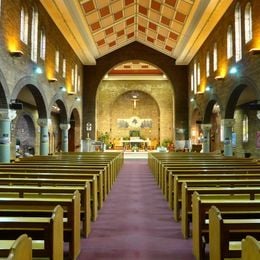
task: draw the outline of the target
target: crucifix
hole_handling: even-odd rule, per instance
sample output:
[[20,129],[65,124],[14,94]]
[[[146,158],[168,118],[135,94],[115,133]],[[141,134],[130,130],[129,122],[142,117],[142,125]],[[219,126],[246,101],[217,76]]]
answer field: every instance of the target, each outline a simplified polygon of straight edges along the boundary
[[133,108],[136,109],[137,103],[139,100],[140,99],[134,98],[130,100],[133,101]]

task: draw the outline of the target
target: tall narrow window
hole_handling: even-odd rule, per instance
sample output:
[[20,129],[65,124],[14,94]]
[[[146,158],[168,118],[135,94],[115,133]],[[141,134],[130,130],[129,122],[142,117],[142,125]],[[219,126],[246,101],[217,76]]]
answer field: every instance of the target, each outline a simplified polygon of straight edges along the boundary
[[210,75],[210,55],[209,50],[206,55],[206,77],[209,77]]
[[235,9],[235,58],[236,62],[240,60],[241,60],[242,56],[242,47],[241,30],[241,8],[238,2]]
[[0,16],[1,14],[1,9],[2,1],[0,0]]
[[78,79],[77,88],[77,92],[79,93],[81,89],[81,79],[80,75],[78,75]]
[[233,39],[232,30],[232,26],[230,25],[228,26],[227,37],[227,57],[228,59],[232,57],[233,55]]
[[197,84],[199,87],[200,83],[200,74],[201,76],[200,69],[200,64],[198,61],[197,68]]
[[243,122],[243,142],[248,142],[248,116],[246,115],[244,115]]
[[71,84],[73,88],[72,87],[73,91],[71,91],[75,93],[75,88],[74,84],[75,80],[75,75],[74,68],[72,68],[71,73]]
[[195,91],[194,90],[194,82],[193,71],[191,74],[190,80],[191,88],[191,92]]
[[197,65],[195,61],[194,63],[194,91],[195,95],[197,91]]
[[55,53],[55,70],[58,74],[59,70],[59,64],[60,54],[58,50],[56,50]]
[[29,28],[28,19],[28,12],[24,9],[26,8],[22,7],[20,15],[20,37],[21,41],[25,43],[26,44],[28,44],[28,26]]
[[75,73],[74,78],[74,88],[76,92],[78,88],[78,67],[76,63],[74,73]]
[[44,31],[42,30],[41,29],[40,36],[40,55],[41,59],[45,60],[46,54],[46,36]]
[[218,67],[218,56],[217,47],[217,43],[214,43],[213,54],[213,70],[216,71]]
[[66,78],[66,60],[64,57],[62,64],[62,77],[65,78]]
[[250,3],[247,3],[245,10],[245,18],[244,22],[245,36],[245,43],[248,43],[251,39],[252,41],[252,8]]
[[38,51],[37,53],[38,47],[38,12],[34,7],[32,10],[32,19],[31,36],[31,57],[32,61],[37,62],[37,57]]

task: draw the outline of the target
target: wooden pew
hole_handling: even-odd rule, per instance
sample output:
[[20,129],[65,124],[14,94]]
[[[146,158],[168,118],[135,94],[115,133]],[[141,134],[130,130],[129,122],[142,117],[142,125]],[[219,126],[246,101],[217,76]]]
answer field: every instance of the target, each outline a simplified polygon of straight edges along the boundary
[[171,208],[173,208],[173,199],[172,194],[176,188],[175,185],[175,177],[182,176],[188,176],[186,177],[193,175],[191,176],[198,175],[207,175],[211,176],[225,174],[223,175],[231,174],[229,175],[236,174],[243,174],[241,175],[248,174],[260,174],[260,167],[253,167],[255,168],[236,166],[235,167],[231,166],[234,168],[228,168],[228,167],[220,169],[218,168],[210,168],[201,169],[194,167],[194,169],[187,169],[183,168],[182,170],[169,171],[168,176],[167,187],[165,188],[168,195],[166,199],[168,200],[170,209]]
[[53,198],[57,197],[68,198],[77,190],[80,192],[81,208],[82,208],[81,212],[82,228],[82,232],[84,237],[88,237],[91,231],[91,219],[90,196],[90,192],[88,183],[85,183],[85,186],[43,186],[29,185],[26,180],[22,181],[23,185],[12,185],[10,186],[7,182],[7,185],[0,185],[0,197],[11,197],[16,198],[14,197],[27,198]]
[[228,219],[223,219],[221,213],[217,207],[212,206],[209,211],[209,246],[210,260],[220,260],[230,258],[241,257],[241,240],[247,235],[256,236],[259,240],[260,236],[260,218],[250,218]]
[[72,198],[35,198],[0,198],[0,211],[3,216],[7,211],[10,217],[10,213],[14,214],[26,212],[27,213],[34,213],[38,215],[44,212],[50,212],[55,205],[61,205],[64,211],[65,216],[67,220],[64,224],[64,241],[69,241],[69,251],[71,259],[76,260],[80,252],[80,195],[78,191],[75,191]]
[[63,249],[63,210],[61,206],[57,205],[54,209],[51,217],[39,217],[35,216],[31,217],[28,216],[24,217],[19,216],[11,217],[6,216],[4,217],[0,217],[0,231],[1,239],[4,238],[8,240],[1,241],[1,245],[7,246],[6,250],[2,249],[0,252],[1,256],[3,256],[9,251],[8,247],[8,243],[25,232],[32,238],[32,240],[42,241],[44,243],[35,243],[36,247],[31,247],[33,256],[36,257],[49,257],[54,260],[62,260],[64,252]]
[[[7,245],[7,248],[10,248],[9,255],[8,253],[7,260],[32,260],[32,242],[31,238],[26,235],[28,234],[21,234],[14,242],[12,242],[11,241],[12,245]],[[5,246],[2,242],[1,245],[1,246]],[[2,249],[1,247],[0,250]]]
[[[260,184],[256,187],[254,183],[253,186],[242,187],[224,187],[226,186],[209,187],[205,182],[205,186],[193,187],[195,186],[190,186],[189,187],[187,183],[183,183],[182,188],[181,219],[182,235],[186,240],[190,235],[190,224],[192,221],[192,194],[196,191],[201,195],[205,194],[210,195],[214,198],[219,197],[220,200],[222,194],[225,195],[229,195],[235,199],[239,197],[236,195],[246,195],[247,198],[252,200],[260,197]],[[206,196],[209,198],[211,196]]]
[[224,212],[229,212],[229,215],[236,216],[243,214],[260,214],[260,200],[248,200],[246,199],[228,200],[224,198],[222,199],[207,199],[206,195],[200,195],[195,191],[192,198],[192,233],[193,249],[193,253],[196,259],[197,260],[204,260],[205,256],[205,245],[208,241],[209,232],[208,225],[208,212],[211,206],[214,205],[220,210]]
[[247,235],[245,239],[242,240],[242,256],[241,260],[259,260],[260,258],[260,245],[259,241],[254,238],[254,237]]
[[251,185],[255,183],[255,187],[260,180],[260,173],[256,174],[231,174],[226,174],[208,174],[210,175],[205,174],[183,175],[176,175],[174,178],[174,182],[173,186],[174,186],[172,194],[173,199],[173,207],[172,205],[174,220],[178,221],[180,217],[180,213],[182,197],[182,184],[185,183],[189,184],[189,186],[230,186],[228,187],[237,186],[243,186],[245,182],[246,184]]
[[95,211],[92,212],[97,212],[98,207],[100,209],[103,207],[104,195],[107,190],[104,189],[104,183],[105,179],[102,170],[84,169],[73,167],[66,168],[68,167],[48,165],[46,163],[43,167],[38,167],[34,165],[18,165],[14,164],[14,165],[10,164],[2,165],[0,163],[0,175],[3,171],[3,174],[7,172],[13,172],[13,177],[15,172],[21,172],[30,174],[32,177],[42,174],[47,176],[48,175],[52,178],[60,178],[59,176],[61,175],[65,176],[61,178],[81,179],[85,178],[87,181],[93,182],[93,186],[90,182],[91,188],[91,195],[94,203],[93,207],[95,207]]
[[84,185],[85,186],[87,182],[90,186],[91,206],[91,218],[94,222],[97,218],[98,214],[98,207],[99,203],[98,198],[98,190],[97,186],[98,186],[96,175],[87,176],[79,174],[72,175],[68,173],[51,173],[39,172],[35,169],[31,172],[21,172],[18,170],[12,172],[10,168],[7,172],[0,172],[0,184],[7,184],[5,183],[13,184],[17,184],[21,185],[25,179],[27,184],[29,183],[39,185],[37,186],[47,185],[72,186],[72,185],[76,186],[80,186]]

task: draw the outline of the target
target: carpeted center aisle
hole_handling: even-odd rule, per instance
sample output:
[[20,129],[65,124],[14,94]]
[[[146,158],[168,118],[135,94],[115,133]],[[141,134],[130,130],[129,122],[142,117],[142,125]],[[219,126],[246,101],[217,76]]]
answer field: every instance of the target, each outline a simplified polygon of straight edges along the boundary
[[156,184],[148,166],[147,160],[126,160],[112,189],[99,214],[97,221],[92,224],[92,232],[89,238],[82,240],[79,260],[99,260],[97,259],[116,260],[152,259],[161,260],[167,259],[180,260],[193,260],[192,251],[192,243],[191,239],[187,240],[182,239],[180,224],[175,222],[172,217],[172,213],[168,207],[166,202],[163,198],[162,194]]

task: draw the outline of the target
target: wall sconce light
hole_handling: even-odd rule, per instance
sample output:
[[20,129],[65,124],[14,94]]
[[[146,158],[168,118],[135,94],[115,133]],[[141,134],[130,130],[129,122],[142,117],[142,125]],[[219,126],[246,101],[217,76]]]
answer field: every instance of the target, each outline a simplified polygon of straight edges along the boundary
[[17,57],[15,58],[22,57],[24,55],[23,51],[19,50],[11,50],[13,51],[9,51],[10,56],[13,57]]
[[260,121],[260,110],[257,110],[256,115],[256,116]]
[[238,73],[238,71],[237,67],[234,66],[230,68],[229,73],[229,74],[233,74],[233,75]]
[[194,102],[196,100],[192,97],[190,100],[190,102]]
[[260,48],[253,48],[249,50],[249,53],[253,55],[259,55],[260,53]]
[[54,78],[48,78],[48,82],[51,83],[57,82],[57,78],[52,77]]
[[221,75],[217,75],[215,78],[215,80],[221,80],[219,81],[224,80],[224,76]]
[[208,92],[212,90],[212,87],[210,86],[206,86],[205,91]]
[[34,73],[38,74],[42,74],[43,72],[42,68],[38,66],[35,66],[33,69]]
[[62,86],[59,88],[61,92],[66,92],[66,87],[64,86]]
[[79,102],[81,100],[79,96],[77,96],[76,98],[75,96],[75,101]]

